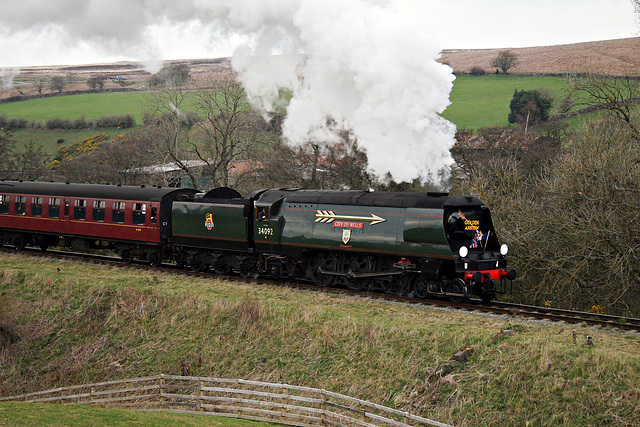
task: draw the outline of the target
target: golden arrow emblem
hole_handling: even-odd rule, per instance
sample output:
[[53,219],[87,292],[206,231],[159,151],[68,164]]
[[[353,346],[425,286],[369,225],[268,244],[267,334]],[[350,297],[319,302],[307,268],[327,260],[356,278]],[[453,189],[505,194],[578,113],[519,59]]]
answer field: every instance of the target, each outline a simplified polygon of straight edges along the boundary
[[355,221],[368,222],[372,225],[378,224],[386,221],[387,220],[372,213],[371,216],[358,216],[338,215],[331,211],[325,211],[317,210],[315,223],[331,223],[336,220]]

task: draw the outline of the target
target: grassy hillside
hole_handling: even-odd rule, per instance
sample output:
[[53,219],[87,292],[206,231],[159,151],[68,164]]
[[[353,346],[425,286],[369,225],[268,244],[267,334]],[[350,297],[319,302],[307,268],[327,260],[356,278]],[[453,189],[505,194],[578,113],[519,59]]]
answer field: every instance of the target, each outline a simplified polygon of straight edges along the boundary
[[460,129],[464,128],[476,130],[481,127],[494,126],[509,126],[507,119],[509,112],[509,105],[515,90],[530,90],[545,88],[554,93],[557,99],[554,107],[557,107],[557,102],[564,96],[563,92],[566,87],[566,79],[561,77],[508,76],[491,74],[483,76],[461,75],[457,76],[450,98],[452,104],[444,111],[443,116],[454,123]]
[[[52,261],[14,254],[0,253],[0,326],[21,339],[6,341],[0,353],[0,394],[8,395],[54,387],[161,373],[180,374],[187,366],[191,375],[250,379],[319,387],[379,403],[455,425],[546,425],[569,424],[573,425],[634,424],[639,418],[640,336],[620,335],[577,327],[578,343],[572,343],[572,326],[546,325],[512,319],[479,316],[428,308],[393,305],[370,299],[357,299],[263,285],[236,284],[211,278],[205,280],[154,272]],[[466,362],[449,362],[458,350],[472,346],[474,351]],[[585,335],[592,335],[596,346],[584,346]]]
[[76,119],[84,117],[89,121],[104,116],[132,114],[138,123],[142,123],[142,104],[145,96],[144,92],[105,92],[103,93],[64,95],[46,98],[36,98],[22,101],[0,104],[0,114],[8,119],[22,117],[42,121],[53,118]]

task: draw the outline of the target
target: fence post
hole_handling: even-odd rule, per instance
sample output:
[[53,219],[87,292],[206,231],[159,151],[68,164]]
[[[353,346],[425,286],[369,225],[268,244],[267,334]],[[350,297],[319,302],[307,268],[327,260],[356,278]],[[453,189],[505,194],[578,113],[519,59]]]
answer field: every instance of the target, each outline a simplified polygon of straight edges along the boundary
[[282,391],[281,396],[282,396],[281,401],[282,405],[283,405],[280,412],[280,419],[284,421],[286,414],[286,410],[285,405],[287,405],[288,399],[286,395],[287,393],[287,389],[282,387]]
[[202,400],[204,383],[201,379],[199,382],[199,386],[197,400],[197,410],[200,411],[204,411],[204,409],[202,406]]
[[163,395],[165,391],[164,385],[165,387],[165,382],[164,375],[162,374],[160,375],[159,384],[159,400],[162,404],[165,400],[165,397],[164,399]]
[[320,408],[322,412],[322,425],[327,425],[326,419],[327,417],[327,413],[326,396],[323,388],[320,393],[321,395],[321,403]]

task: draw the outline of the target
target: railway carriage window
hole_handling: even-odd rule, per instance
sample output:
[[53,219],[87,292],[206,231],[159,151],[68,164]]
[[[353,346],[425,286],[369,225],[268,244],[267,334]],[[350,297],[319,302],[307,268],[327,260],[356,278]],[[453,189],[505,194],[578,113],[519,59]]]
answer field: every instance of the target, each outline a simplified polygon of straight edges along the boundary
[[94,202],[93,200],[93,210],[92,215],[93,221],[102,222],[106,221],[105,220],[105,214],[106,202],[104,201],[95,200]]
[[142,203],[134,203],[133,211],[132,216],[132,221],[134,225],[145,225],[146,221],[146,204]]
[[8,214],[9,212],[9,196],[7,195],[0,195],[0,214]]
[[15,214],[18,215],[25,215],[26,211],[26,197],[24,196],[16,196],[15,205]]
[[32,199],[31,210],[31,214],[32,216],[41,217],[42,215],[42,201],[43,201],[42,197],[33,197]]
[[86,218],[86,200],[80,199],[76,199],[74,202],[74,219],[77,220],[85,220]]
[[60,214],[60,199],[58,198],[49,198],[48,217],[51,218],[59,218]]
[[115,223],[124,223],[125,221],[125,210],[126,206],[125,202],[113,202],[112,218],[112,222]]

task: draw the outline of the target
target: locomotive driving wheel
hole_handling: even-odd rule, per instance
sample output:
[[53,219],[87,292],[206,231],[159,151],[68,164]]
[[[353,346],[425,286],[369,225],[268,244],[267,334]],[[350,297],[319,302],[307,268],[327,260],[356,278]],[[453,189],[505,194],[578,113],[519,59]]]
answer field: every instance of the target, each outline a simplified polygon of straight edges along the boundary
[[229,273],[231,269],[230,268],[224,261],[223,257],[219,257],[213,262],[212,267],[215,274],[221,275],[225,275]]
[[335,276],[322,273],[322,271],[328,272],[329,271],[336,272],[338,267],[339,259],[337,255],[329,252],[317,252],[319,253],[314,253],[309,256],[307,272],[307,277],[317,285],[323,287],[332,285],[335,280]]
[[369,256],[360,254],[348,254],[343,257],[341,264],[341,271],[347,274],[347,276],[342,278],[342,283],[352,290],[360,290],[367,289],[372,282],[372,279],[368,278],[358,278],[353,276],[354,274],[361,273],[371,273],[373,266],[372,260]]
[[205,263],[197,252],[188,258],[189,269],[193,272],[199,272],[203,271],[205,267]]

